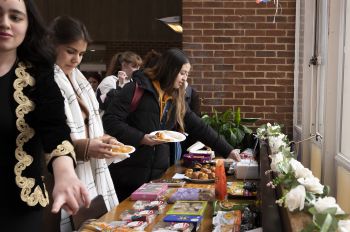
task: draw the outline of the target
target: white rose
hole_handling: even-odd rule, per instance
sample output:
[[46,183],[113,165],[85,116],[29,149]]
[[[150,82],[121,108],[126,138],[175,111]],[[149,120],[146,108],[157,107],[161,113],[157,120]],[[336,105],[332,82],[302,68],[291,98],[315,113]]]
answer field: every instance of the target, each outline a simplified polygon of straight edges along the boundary
[[305,197],[306,196],[305,187],[301,185],[298,185],[298,186],[290,190],[286,195],[285,202],[285,206],[290,210],[288,211],[293,211],[298,208],[300,209],[298,210],[303,210],[304,207]]
[[[312,173],[312,171],[307,168],[304,168],[295,172],[295,177],[298,178],[312,178],[314,177]],[[322,191],[323,193],[323,188]]]
[[307,168],[306,168],[298,161],[293,158],[290,161],[290,165],[295,174],[295,176],[297,179],[300,178],[308,178],[313,177],[313,175],[311,171]]
[[272,160],[271,161],[271,165],[270,163],[271,168],[274,172],[278,172],[279,171],[278,168],[278,163],[282,162],[284,158],[283,154],[280,152],[278,153],[270,156]]
[[349,232],[350,230],[350,220],[340,220],[338,223],[338,232]]
[[335,198],[333,197],[323,197],[325,198],[320,198],[315,202],[314,206],[316,210],[318,213],[322,213],[329,208],[337,208],[336,214],[343,214],[345,213],[339,206],[336,202]]
[[272,154],[274,154],[280,151],[279,150],[279,149],[281,146],[286,147],[287,145],[283,140],[285,136],[284,134],[281,134],[277,136],[270,136],[269,139],[269,144],[271,151]]
[[306,178],[300,178],[299,177],[298,182],[304,186],[305,186],[306,190],[313,193],[322,194],[323,192],[324,186],[321,184],[320,183],[318,178],[314,177],[308,177]]

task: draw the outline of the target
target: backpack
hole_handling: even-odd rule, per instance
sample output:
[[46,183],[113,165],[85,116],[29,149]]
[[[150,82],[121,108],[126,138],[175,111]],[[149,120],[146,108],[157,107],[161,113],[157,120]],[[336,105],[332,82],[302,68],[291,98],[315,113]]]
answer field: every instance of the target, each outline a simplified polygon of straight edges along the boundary
[[[136,110],[140,100],[144,92],[144,89],[140,87],[138,83],[136,82],[135,82],[136,84],[134,94],[131,103],[130,108],[130,112],[134,112]],[[120,90],[121,89],[111,89],[107,94],[104,102],[103,103],[99,101],[100,105],[100,109],[104,110],[108,109],[107,108],[114,96],[116,96]],[[98,99],[100,99],[99,97]],[[98,92],[97,93],[98,95]]]
[[144,92],[144,89],[140,87],[139,86],[137,82],[135,82],[136,84],[134,93],[130,107],[130,112],[134,112],[136,110],[140,100]]

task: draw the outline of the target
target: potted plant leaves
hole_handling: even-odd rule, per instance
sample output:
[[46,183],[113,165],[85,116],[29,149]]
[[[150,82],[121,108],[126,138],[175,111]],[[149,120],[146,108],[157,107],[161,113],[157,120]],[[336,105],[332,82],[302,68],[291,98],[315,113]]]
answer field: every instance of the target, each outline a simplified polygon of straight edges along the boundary
[[241,118],[240,108],[238,107],[236,111],[230,108],[224,112],[220,113],[216,111],[210,116],[207,114],[203,115],[202,118],[204,122],[208,124],[215,130],[220,134],[224,136],[227,142],[231,144],[235,148],[239,148],[243,149],[251,146],[250,141],[252,138],[252,130],[248,127],[241,123],[253,123],[260,119],[258,118]]

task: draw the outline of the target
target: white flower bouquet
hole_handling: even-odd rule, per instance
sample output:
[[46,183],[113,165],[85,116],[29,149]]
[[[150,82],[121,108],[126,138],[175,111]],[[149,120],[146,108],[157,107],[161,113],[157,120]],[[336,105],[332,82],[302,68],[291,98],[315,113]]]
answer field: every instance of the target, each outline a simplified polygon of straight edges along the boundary
[[271,159],[270,170],[265,173],[274,172],[275,176],[267,185],[273,188],[280,186],[283,192],[281,198],[275,202],[291,211],[306,211],[310,213],[313,219],[311,224],[306,227],[302,232],[312,232],[316,231],[329,232],[350,232],[350,220],[345,220],[349,217],[338,205],[333,197],[328,197],[329,191],[329,187],[321,184],[319,179],[313,176],[312,172],[301,163],[294,158],[294,153],[290,151],[289,143],[286,135],[281,132],[281,126],[275,123],[274,125],[268,123],[257,128],[257,137],[262,140],[267,141],[271,151],[270,157]]

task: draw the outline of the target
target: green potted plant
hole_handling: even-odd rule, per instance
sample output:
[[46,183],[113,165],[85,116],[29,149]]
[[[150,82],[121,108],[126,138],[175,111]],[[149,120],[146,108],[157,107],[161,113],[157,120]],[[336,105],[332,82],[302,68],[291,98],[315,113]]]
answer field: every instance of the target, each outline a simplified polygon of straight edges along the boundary
[[248,138],[252,134],[252,130],[246,126],[242,124],[242,122],[253,123],[260,119],[256,118],[241,118],[240,108],[238,107],[236,111],[229,109],[224,112],[220,113],[215,110],[212,116],[210,116],[207,114],[203,115],[202,118],[204,121],[220,134],[224,136],[227,142],[231,144],[233,147],[242,149],[246,147],[243,143],[243,140]]

